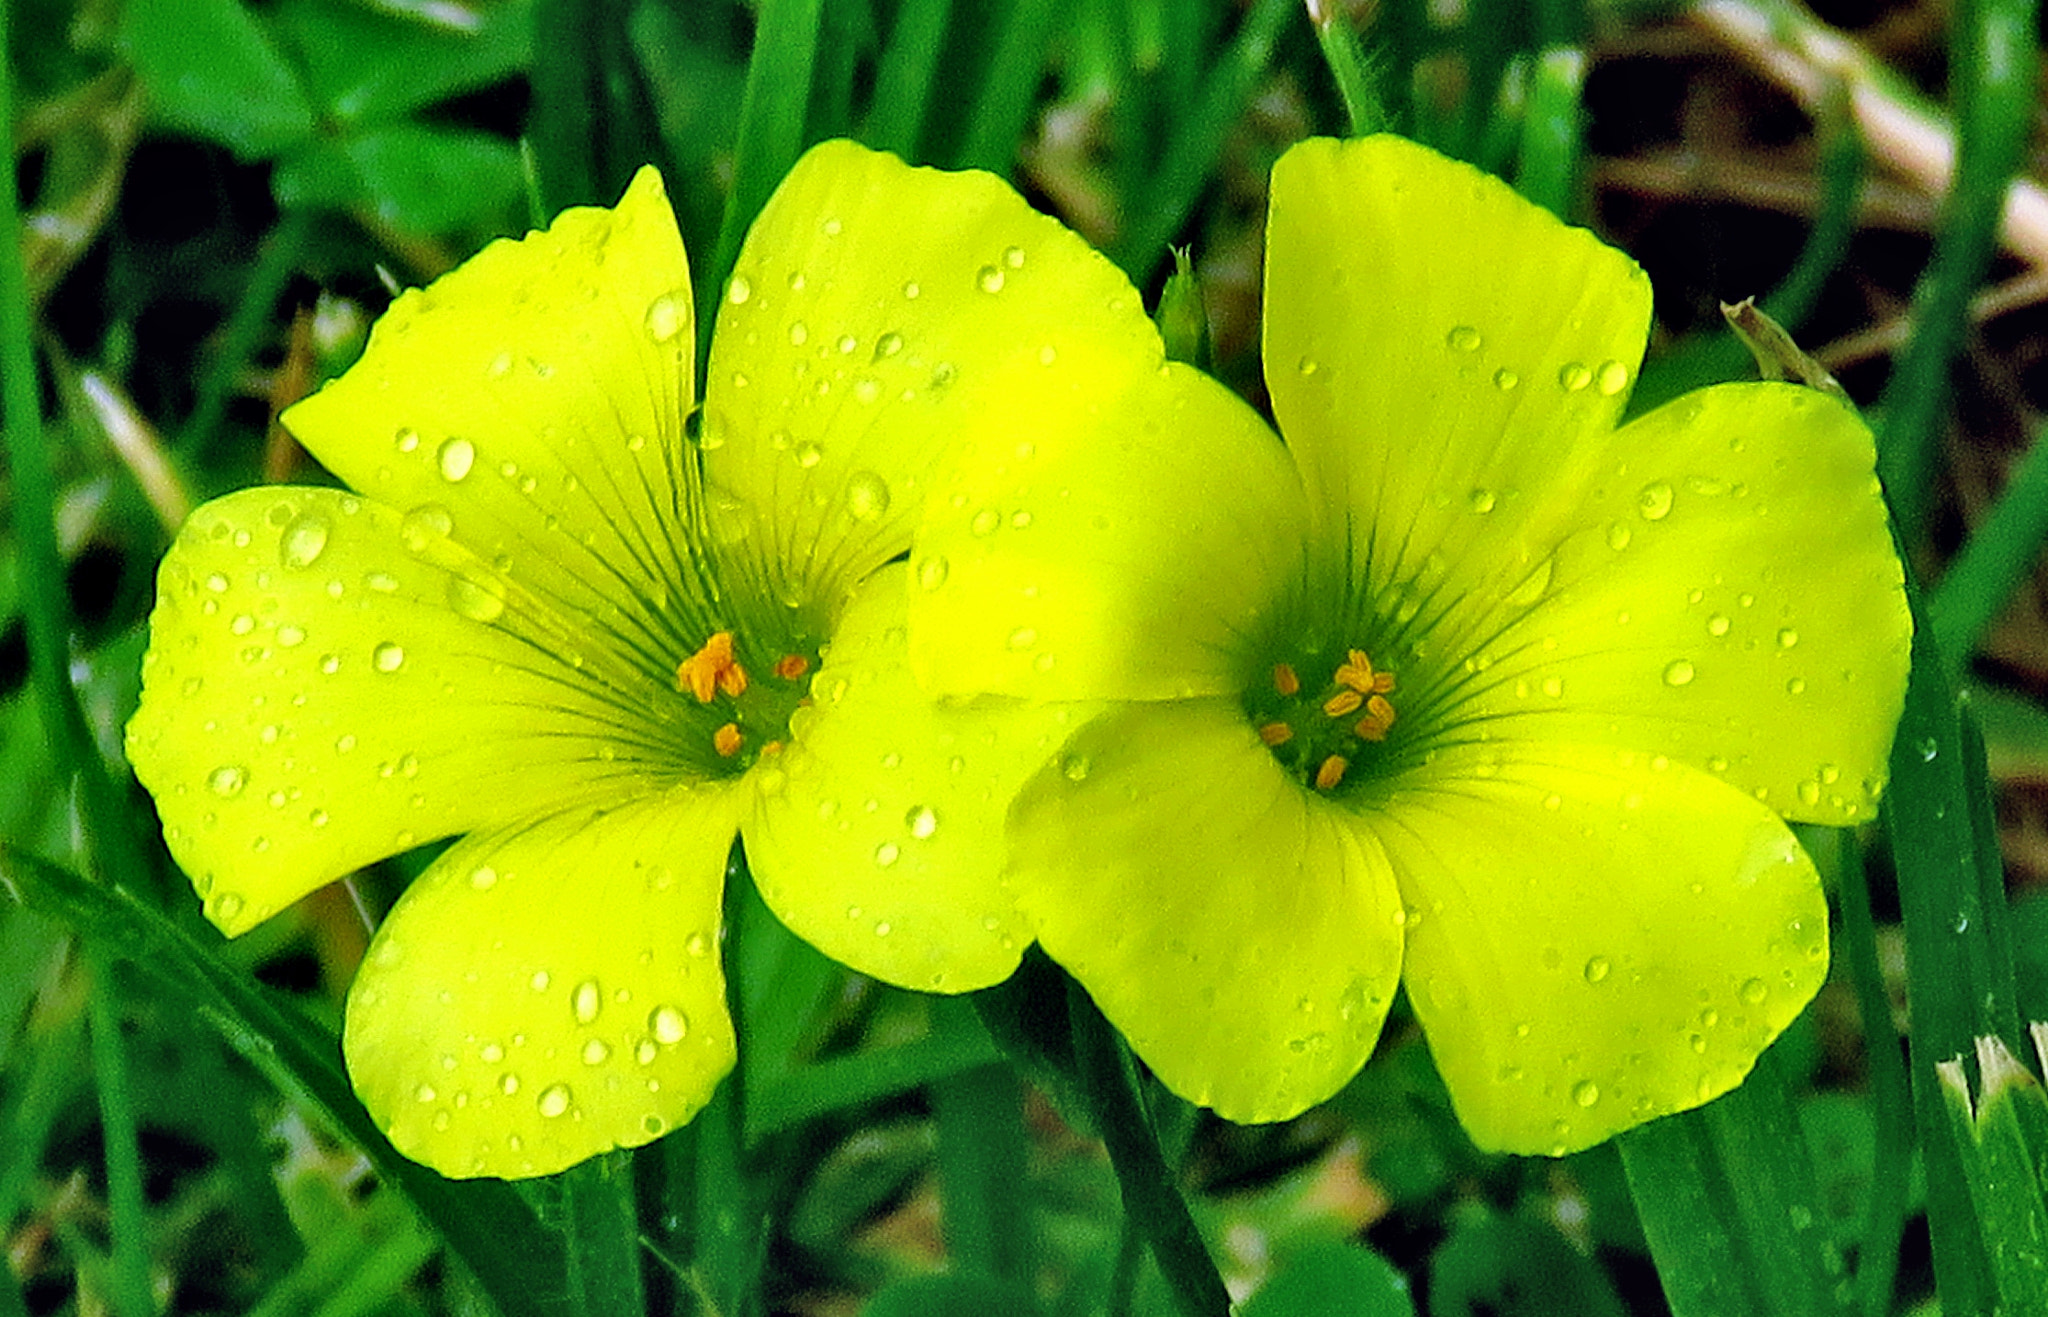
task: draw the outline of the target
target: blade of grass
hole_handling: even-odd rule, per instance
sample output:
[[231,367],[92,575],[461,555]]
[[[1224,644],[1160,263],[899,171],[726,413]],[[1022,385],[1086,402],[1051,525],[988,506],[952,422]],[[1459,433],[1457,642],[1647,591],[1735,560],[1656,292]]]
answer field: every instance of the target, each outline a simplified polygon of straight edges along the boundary
[[1123,1041],[1078,983],[1068,980],[1068,1010],[1080,1085],[1093,1109],[1121,1191],[1125,1213],[1143,1233],[1177,1303],[1186,1317],[1227,1317],[1233,1305],[1162,1152],[1142,1100],[1132,1059]]
[[917,162],[926,112],[933,99],[933,83],[954,0],[906,0],[898,9],[878,63],[875,88],[863,140],[878,149],[889,150]]
[[1027,127],[1050,40],[1070,0],[1015,0],[1006,7],[981,90],[969,115],[967,133],[956,162],[960,168],[981,168],[1008,175]]
[[[715,307],[749,225],[802,151],[824,0],[759,0],[755,41],[742,98],[732,186],[727,200],[714,259],[699,271],[698,306],[707,309]],[[700,315],[700,333],[711,324],[711,315]]]
[[1858,1258],[1856,1285],[1863,1317],[1882,1317],[1891,1310],[1900,1243],[1905,1227],[1914,1136],[1911,1090],[1879,958],[1866,868],[1847,831],[1814,829],[1801,837],[1839,893],[1843,921],[1839,947],[1846,960],[1861,1020],[1875,1130],[1871,1191]]
[[296,269],[314,222],[311,211],[288,208],[262,243],[248,281],[225,326],[217,349],[200,375],[194,409],[179,433],[174,447],[187,462],[200,462],[212,454],[233,392],[269,329],[274,311]]
[[571,1294],[586,1317],[598,1317],[646,1311],[641,1279],[639,1235],[633,1194],[630,1153],[614,1152],[593,1158],[552,1178],[566,1246],[568,1276]]
[[577,1317],[565,1304],[564,1264],[558,1238],[538,1225],[531,1210],[505,1182],[493,1180],[450,1181],[400,1155],[353,1096],[335,1037],[237,973],[188,933],[125,890],[103,888],[35,857],[0,846],[0,883],[30,907],[69,924],[97,948],[96,953],[125,963],[166,999],[186,1002],[244,1058],[286,1090],[301,1093],[367,1154],[383,1181],[405,1196],[470,1271],[506,1317]]
[[2048,430],[2043,430],[2018,463],[2003,492],[1928,595],[1928,609],[1953,677],[1959,675],[1987,630],[2030,576],[2048,534]]
[[138,1120],[121,1024],[120,987],[115,966],[107,957],[95,957],[89,1001],[89,1027],[97,1101],[100,1112],[107,1191],[110,1250],[110,1294],[117,1317],[149,1317],[155,1310],[150,1274]]
[[1026,1193],[1027,1146],[1023,1121],[1023,1089],[1013,1069],[999,1062],[939,1080],[931,1088],[938,1135],[938,1159],[945,1242],[957,1270],[1028,1285],[1032,1272],[1031,1214]]
[[1966,333],[1969,302],[1995,253],[2008,182],[2017,170],[2032,128],[2037,64],[2036,0],[1974,0],[1956,6],[1950,56],[1958,137],[1956,168],[1932,259],[1913,297],[1915,330],[1879,402],[1879,465],[1903,538],[1910,546],[1920,538],[1930,512],[1937,468],[1939,419],[1948,397],[1947,374]]
[[1293,13],[1297,0],[1255,0],[1232,41],[1204,79],[1208,89],[1193,112],[1175,127],[1158,170],[1142,194],[1128,197],[1128,227],[1113,248],[1112,257],[1139,286],[1146,284],[1210,179],[1225,139],[1266,68],[1283,24]]
[[900,1046],[834,1058],[798,1068],[761,1087],[747,1109],[749,1145],[813,1119],[923,1087],[1002,1059],[1002,1054],[968,1008],[945,998],[933,1006],[959,1011],[964,1017],[956,1027],[935,1025],[932,1035]]
[[1323,0],[1308,0],[1309,15],[1321,50],[1346,111],[1349,136],[1362,137],[1380,130],[1386,122],[1385,109],[1378,96],[1371,64],[1364,55],[1357,35],[1344,11]]
[[1733,1193],[1703,1122],[1687,1114],[1657,1120],[1624,1133],[1616,1139],[1630,1191],[1666,1297],[1674,1317],[1755,1317],[1774,1311],[1760,1287],[1760,1276],[1742,1245]]
[[1936,1281],[1948,1311],[1988,1312],[1996,1295],[1954,1141],[1931,1136],[1948,1120],[1934,1066],[1971,1049],[1978,1034],[2017,1035],[2011,971],[1997,976],[1984,932],[1983,889],[1979,875],[1979,846],[1965,774],[1984,770],[1967,762],[1955,695],[1909,568],[1907,592],[1916,622],[1905,707],[1890,759],[1890,780],[1883,812],[1897,875],[1906,934],[1912,1089],[1926,1173],[1929,1221]]
[[1565,220],[1571,220],[1581,138],[1581,97],[1586,67],[1585,53],[1580,47],[1551,47],[1539,52],[1533,67],[1526,112],[1523,119],[1516,184],[1522,194]]

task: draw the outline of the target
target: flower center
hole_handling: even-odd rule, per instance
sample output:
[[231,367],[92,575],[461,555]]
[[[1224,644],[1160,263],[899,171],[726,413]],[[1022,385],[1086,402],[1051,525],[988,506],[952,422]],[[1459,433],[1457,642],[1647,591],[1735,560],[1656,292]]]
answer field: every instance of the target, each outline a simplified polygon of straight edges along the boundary
[[1394,672],[1376,668],[1364,650],[1352,648],[1321,685],[1304,685],[1300,672],[1316,673],[1324,661],[1311,654],[1298,663],[1280,662],[1272,668],[1270,686],[1260,685],[1247,692],[1245,704],[1262,741],[1289,771],[1322,792],[1338,789],[1353,764],[1385,742],[1398,717],[1389,696],[1397,686]]
[[738,657],[734,633],[723,629],[711,635],[699,649],[677,665],[674,686],[720,720],[710,734],[711,748],[736,771],[743,771],[761,757],[780,753],[792,713],[808,699],[806,677],[815,663],[814,656],[799,652],[783,654],[771,665],[768,680],[754,681]]

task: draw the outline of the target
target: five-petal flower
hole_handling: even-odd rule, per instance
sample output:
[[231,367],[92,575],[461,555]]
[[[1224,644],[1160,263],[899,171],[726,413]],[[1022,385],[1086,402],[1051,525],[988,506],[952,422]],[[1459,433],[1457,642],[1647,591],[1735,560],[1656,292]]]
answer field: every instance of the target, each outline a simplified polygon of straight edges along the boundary
[[[1904,689],[1910,622],[1875,480],[1870,434],[1846,405],[1789,384],[1720,385],[1618,425],[1649,330],[1650,287],[1632,261],[1476,172],[1397,138],[1297,145],[1275,169],[1268,238],[1264,372],[1284,444],[1222,387],[1135,344],[1120,369],[1100,358],[1047,371],[1029,418],[977,413],[911,555],[910,654],[919,680],[941,699],[1008,697],[1068,708],[1077,729],[1015,801],[1003,881],[953,873],[956,904],[1016,917],[1081,982],[1170,1088],[1235,1120],[1281,1119],[1337,1091],[1368,1057],[1403,983],[1464,1124],[1486,1148],[1560,1154],[1731,1089],[1818,989],[1827,965],[1827,909],[1815,871],[1784,820],[1850,825],[1871,817]],[[861,899],[859,876],[845,873],[809,904]],[[832,954],[887,975],[853,940],[834,939]]]
[[[566,211],[547,231],[493,245],[439,282],[396,299],[356,367],[286,415],[294,434],[351,489],[257,487],[195,512],[162,565],[141,706],[129,729],[129,753],[213,922],[233,936],[358,866],[440,837],[460,837],[408,890],[378,932],[350,992],[343,1046],[357,1090],[400,1150],[451,1175],[531,1176],[658,1136],[698,1110],[735,1055],[719,957],[721,883],[735,830],[747,835],[765,884],[811,869],[890,868],[910,886],[930,867],[994,878],[1005,798],[961,785],[942,799],[868,795],[837,816],[794,802],[789,769],[831,757],[846,719],[820,719],[820,755],[805,753],[813,683],[839,690],[856,664],[906,686],[901,565],[934,463],[970,414],[1020,407],[1018,361],[1033,369],[1077,310],[1130,294],[1109,264],[988,174],[937,174],[840,141],[809,152],[762,212],[724,290],[694,443],[693,314],[685,257],[658,176],[643,170],[617,208]],[[1016,919],[941,907],[904,925],[998,978],[1017,960]],[[966,781],[987,781],[979,745],[951,748]],[[948,983],[940,964],[919,969],[921,984]]]

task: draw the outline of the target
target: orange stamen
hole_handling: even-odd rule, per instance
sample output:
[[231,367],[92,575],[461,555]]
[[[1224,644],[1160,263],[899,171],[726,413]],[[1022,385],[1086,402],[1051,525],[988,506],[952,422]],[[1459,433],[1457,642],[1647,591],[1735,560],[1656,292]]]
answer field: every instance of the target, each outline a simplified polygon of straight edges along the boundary
[[1332,755],[1323,761],[1316,774],[1315,785],[1319,790],[1330,790],[1340,783],[1348,766],[1348,760],[1342,756]]
[[1373,695],[1366,702],[1367,716],[1359,721],[1355,729],[1356,733],[1365,740],[1376,742],[1383,741],[1396,719],[1396,711],[1390,702],[1380,695]]
[[1300,691],[1300,683],[1298,677],[1290,665],[1283,663],[1274,665],[1273,674],[1273,682],[1278,693],[1284,696],[1293,696]]
[[1291,726],[1284,722],[1273,722],[1264,725],[1258,729],[1259,738],[1267,747],[1276,747],[1290,741],[1294,734]]
[[[724,688],[729,695],[736,695],[745,689],[745,675],[734,660],[734,638],[730,631],[720,631],[712,635],[698,651],[678,665],[675,679],[678,689],[690,691],[700,703],[709,703],[719,689]],[[728,671],[738,671],[737,678],[727,678]]]
[[1361,696],[1393,691],[1395,684],[1395,675],[1391,672],[1375,670],[1367,654],[1363,650],[1351,649],[1347,655],[1347,662],[1337,668],[1334,679],[1337,683],[1358,692]]
[[790,654],[778,659],[773,669],[774,675],[785,680],[794,680],[801,677],[808,671],[809,661],[805,656],[798,654]]
[[735,661],[719,672],[717,680],[719,689],[729,697],[737,698],[744,693],[748,685],[748,678],[744,667]]
[[1334,719],[1342,718],[1355,711],[1364,703],[1364,699],[1356,689],[1345,689],[1338,692],[1325,701],[1322,707],[1326,715]]
[[714,733],[713,740],[714,747],[720,756],[730,758],[739,751],[742,741],[742,735],[736,724],[728,722],[719,727]]

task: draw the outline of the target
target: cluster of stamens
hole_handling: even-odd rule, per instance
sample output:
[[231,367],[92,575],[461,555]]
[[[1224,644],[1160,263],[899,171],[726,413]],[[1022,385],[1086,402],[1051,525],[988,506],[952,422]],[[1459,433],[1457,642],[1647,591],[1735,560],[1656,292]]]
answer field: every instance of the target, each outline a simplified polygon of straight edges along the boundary
[[[728,630],[714,633],[704,645],[678,665],[675,676],[676,689],[694,697],[701,705],[710,705],[721,698],[729,701],[734,716],[715,728],[711,744],[721,758],[732,759],[740,754],[745,744],[745,735],[740,724],[745,717],[738,704],[752,684],[746,669],[737,659],[734,634]],[[801,653],[781,656],[772,667],[772,675],[786,683],[797,683],[808,673],[812,661]],[[759,754],[771,755],[781,751],[781,740],[771,739],[760,747]],[[789,704],[786,691],[776,704]]]
[[1260,740],[1285,763],[1303,772],[1319,791],[1337,788],[1363,744],[1384,742],[1397,719],[1395,708],[1387,697],[1397,686],[1394,672],[1375,668],[1365,651],[1351,648],[1323,689],[1306,695],[1295,666],[1284,662],[1276,664],[1271,673],[1272,689],[1279,698],[1255,696],[1247,703],[1252,707]]

